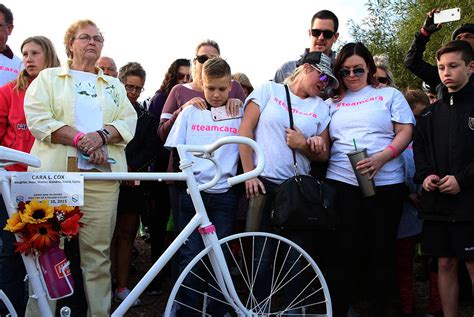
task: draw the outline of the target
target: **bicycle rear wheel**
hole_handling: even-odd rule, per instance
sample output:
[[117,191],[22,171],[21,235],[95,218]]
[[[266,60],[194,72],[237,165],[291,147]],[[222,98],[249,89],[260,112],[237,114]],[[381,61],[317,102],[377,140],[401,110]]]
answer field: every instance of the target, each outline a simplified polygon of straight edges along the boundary
[[[261,232],[248,232],[230,236],[218,241],[226,257],[226,263],[231,273],[232,281],[241,302],[250,312],[252,316],[332,316],[332,311],[330,297],[327,285],[320,270],[312,258],[299,246],[286,238],[273,234]],[[244,312],[234,310],[232,306],[225,300],[209,261],[208,256],[211,250],[209,246],[194,258],[186,267],[180,275],[173,288],[165,310],[165,316],[245,316]]]

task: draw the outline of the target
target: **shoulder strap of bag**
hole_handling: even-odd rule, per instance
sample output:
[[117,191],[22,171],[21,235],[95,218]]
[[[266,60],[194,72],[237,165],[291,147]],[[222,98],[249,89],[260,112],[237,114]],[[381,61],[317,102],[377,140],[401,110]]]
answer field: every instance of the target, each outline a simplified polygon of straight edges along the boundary
[[[294,129],[294,122],[292,112],[291,100],[290,97],[288,85],[285,84],[284,87],[285,87],[287,103],[288,110],[289,116],[290,125],[290,129]],[[295,176],[298,176],[298,171],[296,157],[295,151],[292,149],[293,160],[294,164],[294,170]]]

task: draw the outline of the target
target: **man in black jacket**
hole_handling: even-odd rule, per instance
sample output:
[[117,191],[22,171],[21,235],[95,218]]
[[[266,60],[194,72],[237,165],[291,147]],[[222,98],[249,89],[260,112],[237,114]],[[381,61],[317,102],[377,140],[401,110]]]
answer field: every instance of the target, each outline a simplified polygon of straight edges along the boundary
[[[415,75],[421,79],[432,88],[438,87],[441,82],[436,66],[430,64],[423,60],[423,54],[431,35],[441,29],[442,24],[434,24],[434,13],[439,11],[439,9],[433,9],[428,13],[420,32],[415,33],[415,38],[405,58],[404,63],[407,68]],[[474,50],[474,24],[468,23],[461,26],[454,31],[452,35],[452,40],[463,40],[469,43]]]
[[474,71],[473,48],[464,41],[450,41],[437,52],[437,61],[440,79],[443,85],[441,92],[442,98],[425,109],[417,123],[413,147],[416,169],[415,180],[423,184],[421,217],[425,220],[422,235],[422,248],[427,255],[438,256],[439,276],[438,280],[441,300],[445,317],[457,316],[459,287],[457,277],[458,263],[459,259],[464,260],[474,285],[474,123],[474,84],[469,79]]

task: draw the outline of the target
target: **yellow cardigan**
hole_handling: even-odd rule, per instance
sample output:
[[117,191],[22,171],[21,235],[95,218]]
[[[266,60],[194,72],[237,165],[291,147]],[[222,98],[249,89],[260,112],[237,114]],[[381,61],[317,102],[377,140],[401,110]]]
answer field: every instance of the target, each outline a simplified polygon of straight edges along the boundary
[[[77,157],[77,149],[71,146],[51,143],[51,134],[60,128],[66,125],[74,127],[75,123],[74,109],[75,105],[75,87],[74,79],[70,73],[68,64],[61,67],[46,69],[41,71],[37,78],[31,83],[26,92],[24,104],[25,113],[28,127],[36,139],[30,153],[40,158],[42,163],[41,168],[29,168],[28,171],[52,171],[65,172],[67,168],[67,157]],[[97,98],[103,113],[103,119],[104,125],[113,125],[124,139],[119,143],[108,145],[108,155],[116,160],[116,164],[111,164],[111,172],[127,172],[127,164],[124,150],[127,143],[134,137],[137,118],[136,112],[128,99],[124,86],[118,79],[107,76],[99,68],[96,83]]]

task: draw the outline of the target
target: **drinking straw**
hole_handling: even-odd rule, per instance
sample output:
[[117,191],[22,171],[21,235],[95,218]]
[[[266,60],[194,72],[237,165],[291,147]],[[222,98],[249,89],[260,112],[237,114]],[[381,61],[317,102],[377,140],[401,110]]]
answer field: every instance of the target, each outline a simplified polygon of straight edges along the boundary
[[353,142],[355,150],[357,151],[357,148],[355,138],[353,138]]

